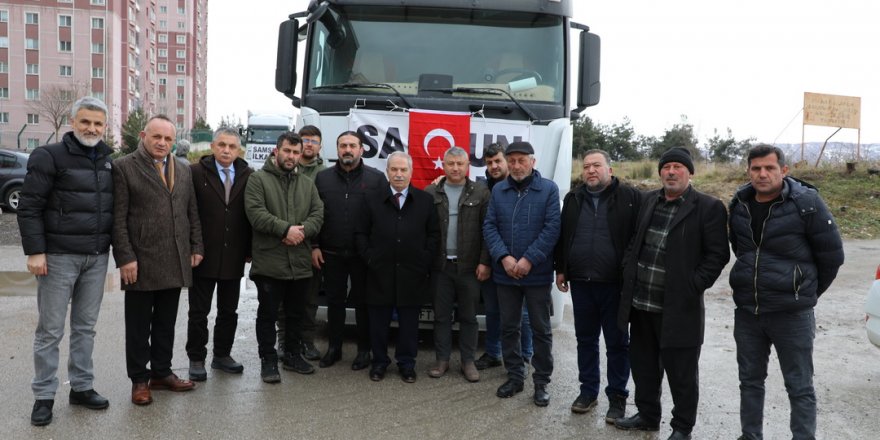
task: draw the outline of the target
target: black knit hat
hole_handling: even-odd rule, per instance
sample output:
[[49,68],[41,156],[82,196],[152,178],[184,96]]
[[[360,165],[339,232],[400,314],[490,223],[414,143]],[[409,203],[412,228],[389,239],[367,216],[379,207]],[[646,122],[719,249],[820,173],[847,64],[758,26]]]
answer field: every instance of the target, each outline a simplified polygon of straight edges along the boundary
[[673,147],[662,154],[658,166],[658,174],[666,163],[673,162],[681,163],[683,165],[688,169],[691,175],[695,173],[693,162],[691,156],[690,151],[683,147]]

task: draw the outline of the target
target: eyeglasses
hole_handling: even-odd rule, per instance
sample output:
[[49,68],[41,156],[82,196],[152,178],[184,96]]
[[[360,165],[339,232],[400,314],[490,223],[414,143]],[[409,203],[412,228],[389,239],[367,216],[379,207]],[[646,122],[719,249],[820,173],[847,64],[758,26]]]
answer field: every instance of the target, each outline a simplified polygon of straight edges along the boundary
[[318,140],[308,139],[302,139],[302,143],[304,144],[319,145],[322,143]]

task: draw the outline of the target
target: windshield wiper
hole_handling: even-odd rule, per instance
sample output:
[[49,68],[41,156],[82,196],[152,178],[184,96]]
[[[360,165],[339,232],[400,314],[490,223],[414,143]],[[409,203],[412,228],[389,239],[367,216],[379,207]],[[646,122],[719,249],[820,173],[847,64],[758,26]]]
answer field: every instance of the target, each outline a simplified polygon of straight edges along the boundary
[[505,95],[514,103],[533,121],[539,121],[538,117],[527,107],[506,90],[494,88],[483,88],[461,87],[456,87],[454,88],[426,89],[421,89],[424,91],[432,91],[452,94],[453,93],[489,94],[498,95]]
[[329,90],[335,90],[361,88],[380,88],[392,90],[403,102],[408,108],[418,108],[413,105],[394,87],[389,84],[383,83],[341,83],[339,84],[333,84],[314,87],[313,90],[320,90],[324,89]]

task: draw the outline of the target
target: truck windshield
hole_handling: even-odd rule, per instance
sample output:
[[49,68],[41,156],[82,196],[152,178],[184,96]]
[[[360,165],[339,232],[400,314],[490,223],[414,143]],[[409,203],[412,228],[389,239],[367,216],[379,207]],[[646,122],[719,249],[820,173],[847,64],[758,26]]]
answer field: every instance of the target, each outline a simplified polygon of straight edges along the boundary
[[[307,85],[309,93],[350,94],[350,89],[316,87],[344,84],[388,84],[404,95],[419,95],[421,90],[464,88],[491,88],[505,90],[519,100],[561,104],[564,97],[565,61],[563,18],[556,16],[521,12],[386,6],[337,6],[326,13],[314,26],[310,41]],[[390,90],[378,87],[356,88],[359,95],[388,94]],[[491,100],[509,100],[506,95],[488,93],[480,98]]]
[[249,127],[247,131],[247,143],[271,144],[275,144],[279,136],[288,131],[285,127]]

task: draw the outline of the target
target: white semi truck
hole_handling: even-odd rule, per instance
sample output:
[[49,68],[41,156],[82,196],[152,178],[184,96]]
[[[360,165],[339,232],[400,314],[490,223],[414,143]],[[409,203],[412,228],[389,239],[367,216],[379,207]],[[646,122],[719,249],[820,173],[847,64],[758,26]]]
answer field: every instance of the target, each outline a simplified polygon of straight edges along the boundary
[[[472,179],[484,176],[483,148],[496,141],[506,145],[517,140],[527,140],[536,148],[536,167],[542,175],[557,182],[562,197],[570,187],[572,167],[572,121],[587,107],[599,103],[599,37],[589,32],[589,27],[571,21],[573,0],[313,0],[306,11],[292,14],[280,25],[276,72],[276,89],[290,98],[299,111],[297,126],[314,125],[322,130],[326,145],[321,154],[332,163],[335,159],[334,139],[345,130],[359,131],[365,141],[364,160],[370,165],[384,171],[386,156],[397,149],[413,154],[416,170],[422,157],[435,164],[443,151],[453,145],[469,148]],[[561,322],[565,298],[554,288],[553,325]],[[299,41],[304,41],[305,57],[299,58]],[[422,317],[430,319],[430,309]]]
[[249,165],[256,170],[261,169],[265,161],[275,148],[278,137],[282,134],[292,129],[291,121],[291,117],[283,115],[267,113],[253,113],[249,112],[245,139],[246,145],[246,149],[245,158]]

